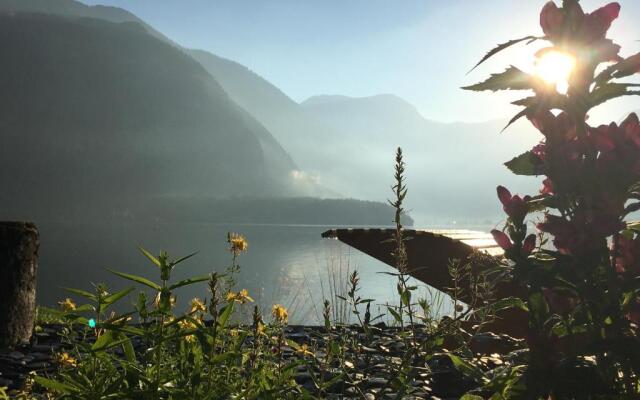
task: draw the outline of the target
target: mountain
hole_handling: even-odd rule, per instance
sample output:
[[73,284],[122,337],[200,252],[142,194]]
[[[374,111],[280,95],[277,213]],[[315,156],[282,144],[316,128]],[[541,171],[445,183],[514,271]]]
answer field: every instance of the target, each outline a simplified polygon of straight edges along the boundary
[[[335,137],[324,137],[327,145],[314,151],[324,153],[328,159],[333,154],[328,172],[341,182],[335,182],[337,189],[352,188],[351,196],[379,200],[390,196],[389,187],[392,183],[393,153],[396,147],[403,147],[406,164],[408,189],[407,205],[413,216],[432,223],[458,221],[476,221],[501,215],[494,189],[499,183],[519,192],[537,192],[539,180],[514,176],[502,163],[527,150],[540,140],[541,136],[526,124],[517,124],[500,134],[506,122],[494,121],[483,123],[441,123],[427,120],[407,101],[392,95],[380,95],[363,98],[353,98],[342,96],[315,96],[301,103],[307,113],[329,126]],[[344,156],[336,155],[336,143]]]
[[15,13],[40,13],[58,16],[82,18],[94,18],[116,23],[132,23],[139,24],[152,35],[168,42],[172,42],[165,36],[157,31],[133,14],[123,9],[116,7],[97,5],[92,6],[86,5],[75,0],[0,0],[0,13],[11,15]]
[[[504,184],[516,191],[531,193],[538,189],[538,181],[513,176],[501,163],[526,150],[539,140],[540,136],[525,124],[520,124],[499,135],[506,121],[493,121],[476,124],[455,123],[445,124],[427,120],[409,103],[393,95],[382,95],[363,98],[351,98],[343,96],[315,96],[299,105],[275,86],[245,66],[204,51],[181,48],[130,13],[116,8],[96,6],[90,7],[71,0],[0,0],[0,12],[27,11],[49,12],[54,14],[96,18],[116,22],[130,30],[146,31],[174,49],[198,62],[221,92],[228,94],[228,101],[247,129],[258,142],[265,173],[270,176],[288,176],[286,183],[245,185],[243,192],[276,193],[282,194],[297,193],[310,195],[350,197],[384,201],[391,193],[394,148],[400,146],[404,149],[409,187],[408,208],[423,221],[435,222],[456,220],[476,221],[501,215],[495,196],[495,185]],[[242,159],[226,154],[231,159],[234,170],[239,173],[238,182],[253,175],[237,162]],[[157,126],[165,126],[161,117]]]
[[275,125],[277,120],[282,118],[284,114],[301,112],[300,106],[274,85],[245,66],[203,50],[187,50],[185,51],[201,64],[221,85],[224,89],[234,100],[238,104],[262,121],[267,121],[267,125]]
[[233,100],[252,114],[270,131],[290,154],[306,178],[314,180],[347,197],[385,201],[391,194],[394,149],[403,147],[408,165],[409,189],[408,204],[413,216],[421,216],[420,221],[437,222],[493,220],[502,213],[496,203],[495,188],[500,183],[520,191],[537,192],[538,181],[514,176],[501,164],[540,141],[540,135],[525,124],[519,124],[500,134],[507,121],[493,121],[472,124],[460,123],[447,124],[426,120],[415,107],[399,97],[389,94],[360,98],[341,96],[315,96],[298,105],[275,86],[245,66],[201,50],[187,50],[189,54],[211,73]]
[[30,218],[53,213],[86,215],[90,211],[108,212],[112,200],[133,197],[143,193],[149,196],[181,194],[222,197],[231,195],[276,196],[299,194],[291,175],[297,167],[266,129],[230,99],[217,82],[196,62],[177,48],[151,35],[137,23],[114,23],[96,19],[63,17],[51,15],[3,12],[0,16],[0,45],[3,49],[3,61],[0,65],[0,131],[3,135],[0,150],[0,213],[15,218]]
[[328,125],[313,116],[274,85],[245,66],[202,50],[184,50],[203,66],[221,85],[231,98],[263,124],[283,146],[300,168],[297,179],[303,182],[314,182],[321,187],[334,189],[323,196],[341,196],[352,197],[351,191],[335,186],[338,182],[331,173],[327,173],[326,166],[332,162],[333,154],[328,159],[324,153],[315,152],[315,148],[322,148],[327,145],[326,141],[328,137],[340,137]]

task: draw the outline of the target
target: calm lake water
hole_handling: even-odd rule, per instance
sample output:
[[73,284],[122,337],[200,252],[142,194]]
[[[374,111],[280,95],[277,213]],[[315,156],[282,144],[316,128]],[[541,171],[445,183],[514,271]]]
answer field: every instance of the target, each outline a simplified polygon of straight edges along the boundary
[[[332,298],[333,288],[344,292],[348,273],[357,268],[361,278],[360,297],[376,299],[371,312],[383,311],[384,303],[397,303],[396,278],[380,272],[394,272],[392,268],[336,240],[321,238],[321,232],[336,227],[288,225],[185,224],[89,224],[39,223],[41,243],[38,277],[38,303],[53,307],[58,300],[69,295],[60,288],[64,286],[91,290],[91,283],[106,283],[112,291],[135,285],[111,274],[106,268],[137,274],[156,281],[159,277],[158,269],[137,250],[138,244],[155,254],[164,249],[175,259],[199,250],[197,255],[175,268],[172,279],[178,280],[215,271],[224,272],[231,260],[226,241],[226,232],[239,232],[247,237],[249,249],[238,258],[241,269],[236,278],[238,289],[246,288],[267,314],[272,304],[279,303],[290,308],[290,323],[312,324],[320,322],[321,306],[324,298]],[[185,309],[191,298],[210,296],[205,282],[177,291],[178,309]],[[416,281],[423,296],[432,297],[434,290]],[[136,298],[133,294],[122,301],[124,306],[132,305]],[[448,312],[446,301],[438,306],[442,312]],[[345,305],[335,304],[334,308],[337,313]],[[243,314],[248,315],[251,307],[245,307]]]

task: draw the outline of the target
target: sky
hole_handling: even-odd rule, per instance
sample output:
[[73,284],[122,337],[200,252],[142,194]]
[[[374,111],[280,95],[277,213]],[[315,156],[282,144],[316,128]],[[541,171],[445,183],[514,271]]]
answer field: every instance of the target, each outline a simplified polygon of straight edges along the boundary
[[[490,73],[501,71],[510,64],[526,68],[531,62],[536,46],[521,46],[508,51],[467,75],[467,71],[490,49],[499,43],[531,34],[542,35],[537,21],[545,0],[282,0],[82,0],[87,4],[105,4],[127,9],[182,46],[202,49],[243,64],[275,85],[294,100],[300,102],[314,95],[333,94],[362,97],[385,93],[395,94],[415,105],[426,118],[444,122],[462,121],[471,122],[507,118],[519,110],[508,102],[523,97],[521,93],[509,94],[473,93],[459,88],[485,79]],[[639,0],[620,0],[622,11],[620,19],[615,22],[609,36],[622,46],[624,56],[640,52],[640,27],[637,23],[640,7]],[[624,113],[640,109],[638,98],[628,98],[608,103],[590,117],[597,123],[621,118]],[[590,11],[604,4],[603,0],[582,0],[583,9]]]

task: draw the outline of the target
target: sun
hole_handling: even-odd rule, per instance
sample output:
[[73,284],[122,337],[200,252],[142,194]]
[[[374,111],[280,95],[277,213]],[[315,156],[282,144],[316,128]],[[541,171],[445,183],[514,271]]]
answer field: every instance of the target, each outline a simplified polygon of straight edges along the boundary
[[566,94],[569,86],[569,80],[576,64],[575,57],[569,54],[554,50],[546,52],[537,59],[535,65],[535,74],[545,81],[556,86],[556,90],[561,93]]

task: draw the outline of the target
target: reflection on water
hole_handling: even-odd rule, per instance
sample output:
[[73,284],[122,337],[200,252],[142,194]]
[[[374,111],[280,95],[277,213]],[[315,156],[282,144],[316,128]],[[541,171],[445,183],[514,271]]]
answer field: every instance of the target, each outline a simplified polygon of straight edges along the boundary
[[[393,272],[392,268],[336,240],[320,238],[322,232],[333,227],[289,225],[185,224],[87,224],[40,223],[39,227],[41,238],[40,262],[38,274],[38,303],[52,307],[61,298],[67,295],[60,287],[90,288],[91,283],[105,282],[112,290],[130,286],[130,283],[110,274],[104,267],[140,275],[153,280],[158,280],[158,270],[139,253],[136,246],[141,245],[155,254],[164,249],[175,258],[199,251],[196,256],[175,268],[172,279],[178,280],[215,271],[224,272],[231,261],[226,242],[226,232],[240,232],[248,238],[249,250],[238,258],[241,269],[237,277],[238,288],[246,288],[267,315],[272,304],[281,303],[290,309],[290,323],[319,323],[323,299],[344,293],[348,273],[356,268],[361,276],[361,297],[377,299],[372,311],[382,310],[382,304],[397,302],[396,278],[379,272]],[[177,291],[178,304],[186,308],[191,297],[208,297],[206,282]],[[347,313],[343,306],[332,300],[337,318]],[[416,281],[424,297],[434,290]],[[135,298],[133,294],[124,303],[132,304]],[[243,312],[249,314],[250,305]]]

